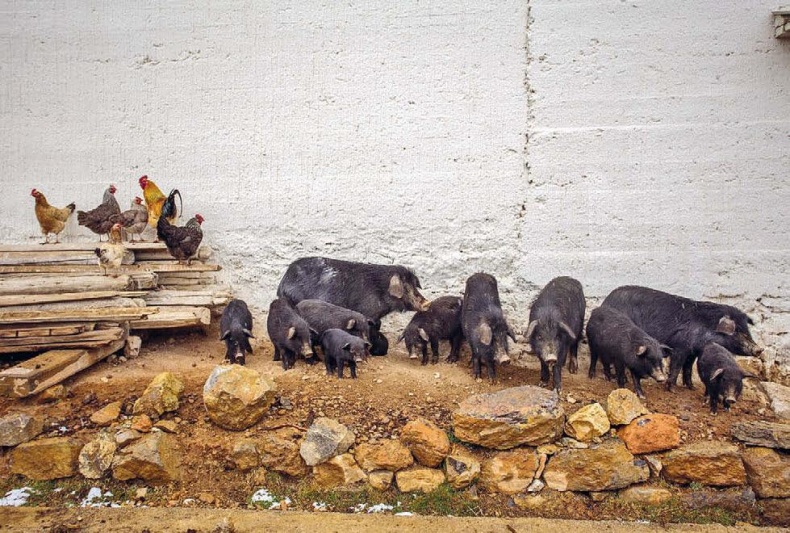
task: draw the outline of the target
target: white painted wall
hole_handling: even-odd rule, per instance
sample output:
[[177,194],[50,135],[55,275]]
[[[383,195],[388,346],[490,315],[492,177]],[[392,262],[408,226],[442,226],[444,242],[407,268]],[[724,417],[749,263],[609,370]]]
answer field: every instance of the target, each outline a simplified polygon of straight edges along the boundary
[[[206,241],[215,248],[238,295],[265,309],[288,262],[303,255],[322,255],[372,262],[397,262],[414,267],[430,297],[461,290],[466,276],[481,269],[498,276],[505,306],[519,328],[535,290],[557,274],[577,275],[594,299],[625,283],[645,284],[695,297],[726,297],[742,306],[774,315],[754,301],[767,294],[774,306],[789,307],[790,211],[790,43],[773,39],[769,0],[577,0],[500,1],[484,7],[472,1],[262,2],[255,1],[119,3],[0,0],[0,174],[3,186],[0,242],[31,242],[39,237],[29,190],[37,186],[58,206],[75,200],[80,207],[94,207],[109,182],[117,184],[122,205],[140,191],[136,179],[145,172],[164,189],[180,188],[188,215],[204,214]],[[94,238],[75,224],[66,239]],[[782,318],[770,327],[776,332],[790,327]]]

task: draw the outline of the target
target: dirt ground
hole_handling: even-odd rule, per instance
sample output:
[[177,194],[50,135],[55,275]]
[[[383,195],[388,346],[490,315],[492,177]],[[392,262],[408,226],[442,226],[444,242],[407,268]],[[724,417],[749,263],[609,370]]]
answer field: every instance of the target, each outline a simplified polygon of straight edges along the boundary
[[[158,372],[173,371],[187,386],[178,412],[164,416],[179,423],[178,438],[183,454],[183,481],[162,487],[148,487],[145,499],[137,498],[136,505],[232,509],[254,508],[249,499],[257,489],[266,488],[292,500],[291,509],[311,511],[316,497],[332,498],[326,510],[349,512],[349,503],[371,498],[370,505],[384,501],[397,502],[405,510],[416,508],[417,500],[393,490],[374,494],[371,489],[351,494],[330,495],[309,489],[309,482],[258,471],[242,473],[235,469],[227,457],[236,439],[257,436],[270,428],[287,424],[305,428],[315,416],[329,416],[352,428],[360,441],[394,437],[408,421],[425,416],[450,431],[452,410],[467,396],[527,384],[538,385],[540,368],[533,356],[526,354],[512,364],[499,366],[497,382],[475,382],[470,373],[468,348],[464,345],[460,363],[421,366],[419,360],[409,360],[402,345],[392,348],[397,334],[386,330],[391,344],[387,357],[374,357],[359,366],[357,380],[328,377],[322,364],[310,367],[299,361],[295,369],[284,373],[280,364],[272,361],[272,349],[263,330],[256,323],[255,353],[246,359],[249,367],[276,378],[280,398],[266,418],[245,432],[226,431],[209,423],[202,402],[202,388],[212,369],[223,361],[224,348],[214,327],[205,334],[199,331],[154,335],[144,341],[140,356],[129,361],[105,361],[66,381],[68,398],[52,404],[38,404],[36,399],[0,400],[0,416],[19,409],[44,413],[51,435],[74,435],[87,440],[98,431],[89,420],[91,414],[111,401],[121,401],[128,409]],[[498,517],[537,516],[578,519],[645,519],[662,522],[686,521],[776,523],[761,516],[759,507],[745,505],[741,489],[719,490],[711,505],[701,505],[690,513],[670,509],[651,510],[619,504],[614,497],[595,502],[585,495],[544,491],[546,503],[529,511],[515,505],[510,497],[466,491],[442,501],[423,502],[424,514],[457,514]],[[773,418],[749,393],[732,411],[712,416],[702,402],[702,388],[691,391],[681,387],[670,393],[653,381],[643,380],[649,410],[678,416],[684,442],[711,439],[729,439],[730,426],[737,421]],[[81,478],[37,485],[47,495],[32,498],[30,504],[66,507],[77,504],[92,485],[111,491],[134,506],[136,490],[147,486],[141,482],[89,481]],[[562,405],[568,414],[592,401],[603,402],[616,385],[604,381],[599,367],[597,379],[587,379],[588,355],[586,346],[580,347],[580,372],[574,376],[564,371]],[[9,450],[0,451],[0,491],[25,485],[26,481],[10,474]],[[678,498],[693,497],[698,488],[670,487]],[[442,357],[446,357],[450,347],[442,343]],[[481,458],[490,452],[474,448]],[[716,507],[714,515],[704,509]]]

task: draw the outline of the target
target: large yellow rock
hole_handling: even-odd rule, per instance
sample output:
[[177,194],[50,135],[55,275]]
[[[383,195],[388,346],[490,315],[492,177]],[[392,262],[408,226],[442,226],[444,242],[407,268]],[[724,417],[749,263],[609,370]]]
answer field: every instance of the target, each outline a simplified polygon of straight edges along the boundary
[[544,472],[544,480],[549,488],[560,491],[600,491],[620,489],[639,482],[646,481],[649,477],[649,470],[646,464],[635,464],[634,456],[628,451],[623,443],[615,438],[585,449],[564,449],[550,458]]
[[49,480],[70,477],[76,474],[78,469],[78,459],[83,443],[76,439],[69,437],[55,437],[42,439],[21,444],[14,449],[11,454],[11,472],[35,480]]
[[610,423],[606,413],[602,406],[597,403],[593,403],[579,409],[568,417],[565,426],[565,432],[570,436],[580,441],[590,441],[597,437],[604,435],[610,430]]
[[634,419],[638,417],[649,413],[635,393],[627,389],[622,388],[613,390],[608,396],[606,403],[606,411],[610,424],[614,426],[628,424]]
[[155,431],[142,437],[137,441],[116,453],[112,465],[112,472],[115,479],[123,481],[133,479],[140,479],[152,484],[160,484],[181,480],[181,455],[174,436],[160,431]]
[[291,476],[298,477],[306,475],[310,470],[300,454],[300,447],[305,433],[295,428],[282,428],[277,430],[266,431],[255,441],[260,454],[260,464],[270,470],[280,472]]
[[408,467],[413,464],[414,460],[410,451],[400,442],[396,440],[385,440],[378,443],[371,444],[367,443],[363,443],[356,446],[354,456],[357,462],[364,471],[369,472],[377,470],[388,470],[394,472]]
[[240,431],[248,428],[256,423],[268,412],[269,408],[274,401],[277,389],[274,381],[252,369],[238,365],[222,365],[215,368],[204,385],[203,396],[205,407],[212,422],[226,429]]
[[105,407],[104,407],[93,413],[90,418],[91,422],[100,427],[105,427],[110,425],[118,419],[120,415],[122,405],[119,401],[108,403]]
[[338,486],[349,485],[365,480],[366,476],[353,457],[349,452],[341,455],[336,456],[313,467],[316,484],[324,488],[329,488]]
[[665,454],[662,459],[663,466],[662,475],[667,480],[675,483],[684,484],[695,482],[705,485],[716,486],[737,486],[746,484],[746,472],[738,448],[731,444],[713,441],[702,441],[689,444]]
[[781,454],[769,448],[747,448],[743,453],[743,460],[747,474],[748,480],[754,491],[760,498],[790,498],[790,457],[786,454]]
[[417,467],[412,469],[402,470],[396,473],[396,483],[399,490],[406,493],[413,492],[431,492],[439,487],[445,480],[445,475],[441,470],[422,467]]
[[79,471],[85,478],[92,479],[101,479],[111,467],[114,456],[117,446],[112,436],[105,434],[90,442],[85,445],[80,452],[79,457]]
[[402,428],[400,438],[403,443],[407,446],[418,462],[422,465],[430,467],[438,467],[450,451],[450,444],[449,439],[445,431],[432,422],[425,419],[419,419],[410,422]]
[[625,443],[630,452],[636,454],[644,454],[677,448],[680,443],[679,421],[675,416],[656,413],[636,418],[629,424],[618,429],[617,434]]
[[472,484],[479,476],[481,472],[481,465],[478,460],[463,448],[457,447],[445,458],[445,472],[448,483],[455,489],[462,489]]
[[538,458],[534,451],[527,449],[520,449],[496,454],[483,462],[481,471],[480,480],[481,485],[489,491],[507,494],[514,494],[524,491],[533,480],[538,467]]
[[455,436],[463,441],[493,449],[504,450],[523,445],[535,446],[546,443],[552,442],[562,436],[565,415],[556,392],[533,386],[523,386],[503,390],[495,393],[475,395],[464,400],[453,414],[453,427]]
[[154,377],[141,396],[135,403],[133,407],[133,414],[137,415],[141,414],[145,414],[152,418],[157,418],[166,412],[175,411],[179,408],[179,403],[180,397],[184,390],[184,385],[172,372],[163,372]]

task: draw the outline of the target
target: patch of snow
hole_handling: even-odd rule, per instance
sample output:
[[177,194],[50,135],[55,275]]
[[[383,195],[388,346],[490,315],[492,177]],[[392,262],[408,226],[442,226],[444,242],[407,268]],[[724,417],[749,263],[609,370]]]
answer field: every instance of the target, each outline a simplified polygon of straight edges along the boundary
[[18,507],[26,504],[33,490],[31,487],[23,487],[21,488],[8,491],[3,498],[0,498],[0,506],[11,506]]
[[408,512],[397,512],[399,513],[395,513],[394,516],[403,516],[405,517],[414,516],[414,513]]
[[82,501],[80,505],[82,507],[119,507],[119,505],[108,500],[114,495],[110,491],[104,492],[99,487],[92,487],[89,491],[88,495]]
[[260,489],[253,494],[251,498],[252,503],[271,503],[275,501],[275,497],[266,489]]
[[327,511],[327,504],[323,502],[313,502],[312,505],[314,511],[320,512]]
[[361,503],[349,508],[350,511],[356,513],[360,513],[365,511],[367,507],[367,504],[363,503]]
[[382,503],[382,504],[373,505],[367,509],[367,514],[376,513],[380,513],[394,510],[394,506]]

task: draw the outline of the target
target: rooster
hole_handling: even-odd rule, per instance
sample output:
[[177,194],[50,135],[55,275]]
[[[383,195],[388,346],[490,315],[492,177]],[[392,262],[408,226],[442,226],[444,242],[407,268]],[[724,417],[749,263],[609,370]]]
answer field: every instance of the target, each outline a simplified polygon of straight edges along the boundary
[[77,211],[78,221],[78,225],[84,225],[93,232],[98,234],[101,242],[101,235],[108,234],[114,223],[109,219],[114,215],[120,214],[121,211],[117,201],[114,196],[116,189],[114,185],[110,185],[108,189],[105,190],[102,203],[98,206],[90,211]]
[[173,189],[163,204],[160,217],[157,223],[157,234],[160,240],[164,241],[170,254],[181,263],[190,264],[192,258],[197,252],[203,236],[201,225],[204,219],[199,213],[181,228],[170,223],[169,219],[175,211],[175,196],[180,194],[178,190]]
[[[163,206],[168,197],[164,195],[154,182],[149,179],[147,175],[143,175],[139,180],[139,184],[142,189],[148,213],[148,225],[153,228],[157,228],[157,223],[160,217]],[[182,209],[175,211],[174,203],[172,213],[169,217],[170,224],[175,223],[177,215]],[[181,209],[183,206],[180,194],[176,189],[181,205]]]
[[112,277],[118,277],[119,273],[120,267],[126,254],[126,249],[122,243],[121,232],[122,225],[116,222],[111,228],[109,234],[109,242],[101,244],[98,248],[95,248],[94,252],[98,258],[98,263],[105,276],[107,275],[107,269],[111,267],[113,271]]
[[55,234],[55,245],[59,242],[59,233],[63,230],[68,219],[75,210],[75,203],[71,203],[63,208],[55,208],[49,204],[44,194],[32,188],[31,194],[35,199],[35,213],[45,240],[42,244],[49,244],[49,233]]
[[148,221],[148,213],[146,207],[142,205],[143,200],[139,197],[135,197],[131,204],[131,209],[110,217],[110,221],[114,223],[120,223],[123,227],[129,236],[129,240],[134,241],[133,235],[139,235],[146,229]]

